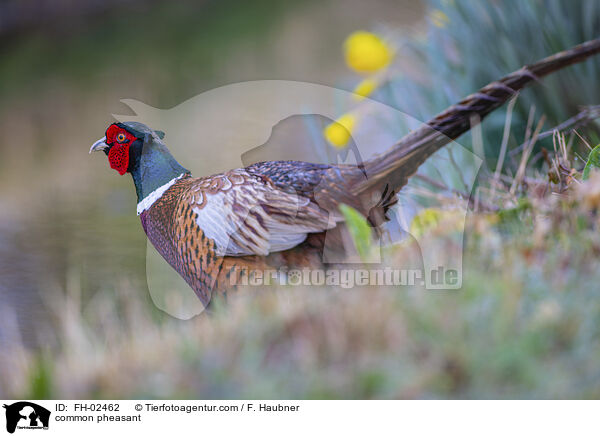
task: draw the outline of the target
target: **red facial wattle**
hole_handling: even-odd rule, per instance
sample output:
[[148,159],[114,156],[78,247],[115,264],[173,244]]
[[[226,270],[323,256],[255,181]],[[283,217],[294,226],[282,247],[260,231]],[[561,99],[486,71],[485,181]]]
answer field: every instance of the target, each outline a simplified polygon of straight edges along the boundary
[[111,168],[117,170],[120,175],[124,175],[128,170],[130,157],[129,153],[131,144],[138,139],[126,130],[115,124],[112,124],[106,132],[106,143],[110,145],[111,147],[108,153],[108,159]]
[[121,144],[116,144],[111,147],[109,151],[108,156],[109,163],[111,168],[117,170],[120,175],[124,175],[127,171],[129,164],[129,144],[119,145]]

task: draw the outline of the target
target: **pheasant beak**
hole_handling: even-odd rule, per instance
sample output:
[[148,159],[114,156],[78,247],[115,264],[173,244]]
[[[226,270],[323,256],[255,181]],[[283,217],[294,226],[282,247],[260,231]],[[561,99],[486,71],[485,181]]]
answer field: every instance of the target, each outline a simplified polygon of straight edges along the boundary
[[90,154],[95,151],[101,151],[105,150],[108,146],[106,142],[106,136],[96,141],[91,147],[89,151]]

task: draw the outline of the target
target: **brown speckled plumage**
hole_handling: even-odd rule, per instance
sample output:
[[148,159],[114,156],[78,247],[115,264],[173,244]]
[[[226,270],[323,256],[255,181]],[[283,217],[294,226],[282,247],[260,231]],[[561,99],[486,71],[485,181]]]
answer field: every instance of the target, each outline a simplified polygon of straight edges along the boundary
[[156,249],[161,255],[187,282],[204,304],[210,302],[210,291],[222,266],[223,260],[211,255],[214,251],[214,242],[205,237],[202,230],[194,224],[195,216],[190,205],[182,200],[182,196],[190,183],[191,176],[177,182],[160,197],[149,210],[142,213],[140,217],[143,227],[150,240]]
[[[247,170],[235,170],[209,177],[200,178],[184,177],[175,183],[147,210],[141,213],[140,218],[144,229],[153,245],[163,257],[189,284],[204,304],[209,304],[212,289],[227,290],[232,281],[231,274],[239,274],[244,266],[253,269],[263,269],[292,264],[299,266],[313,264],[319,261],[324,239],[317,234],[333,226],[337,220],[328,221],[331,215],[314,201],[291,189],[281,190],[269,176],[260,174],[260,163]],[[244,251],[235,256],[217,255],[228,248],[207,235],[200,224],[200,213],[212,204],[219,195],[225,195],[232,202],[226,206],[233,220],[240,220],[229,236],[229,244]],[[244,241],[244,232],[253,241],[264,241],[269,228],[268,219],[287,225],[305,229],[300,240],[287,250],[271,252],[260,243],[255,244]],[[250,198],[263,198],[252,209],[247,206]],[[294,162],[280,162],[280,169],[288,169]],[[275,169],[277,162],[269,162],[267,167],[272,173]],[[317,184],[306,179],[303,185]],[[305,239],[305,233],[318,232]],[[320,171],[328,170],[330,166],[321,166]],[[257,252],[264,248],[259,254],[243,254],[249,252]],[[332,210],[332,215],[339,215],[336,210]],[[228,219],[225,212],[221,219]],[[304,182],[298,180],[299,187]]]

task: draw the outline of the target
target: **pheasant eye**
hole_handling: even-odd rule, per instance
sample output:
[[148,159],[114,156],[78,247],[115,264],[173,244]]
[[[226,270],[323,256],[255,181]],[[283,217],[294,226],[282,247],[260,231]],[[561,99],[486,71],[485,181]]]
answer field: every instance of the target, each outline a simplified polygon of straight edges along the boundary
[[122,143],[126,141],[127,138],[125,134],[121,132],[116,137],[116,139],[118,143]]

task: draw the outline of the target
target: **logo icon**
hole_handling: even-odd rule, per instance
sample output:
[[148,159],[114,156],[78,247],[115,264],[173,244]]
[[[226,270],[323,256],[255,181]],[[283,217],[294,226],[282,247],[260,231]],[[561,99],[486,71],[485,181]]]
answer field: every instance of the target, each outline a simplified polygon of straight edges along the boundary
[[25,401],[21,401],[8,405],[2,405],[6,410],[6,428],[9,433],[14,433],[16,429],[48,429],[50,416],[51,412],[45,408],[34,403]]

